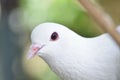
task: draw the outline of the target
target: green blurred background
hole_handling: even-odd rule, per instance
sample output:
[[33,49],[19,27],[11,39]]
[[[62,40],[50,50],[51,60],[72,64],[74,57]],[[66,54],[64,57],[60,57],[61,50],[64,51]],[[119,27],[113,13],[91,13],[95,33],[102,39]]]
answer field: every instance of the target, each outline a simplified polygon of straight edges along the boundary
[[[77,0],[1,0],[0,3],[0,80],[60,80],[58,76],[53,73],[45,62],[37,56],[30,60],[26,60],[26,56],[30,43],[30,34],[33,28],[39,24],[45,22],[54,22],[62,24],[71,29],[82,36],[87,37],[92,37],[97,36],[103,33],[103,32],[99,27],[93,20],[83,7],[79,4]],[[116,25],[119,25],[120,21],[120,0],[92,0],[95,4],[100,5],[100,6],[103,10],[111,16]]]

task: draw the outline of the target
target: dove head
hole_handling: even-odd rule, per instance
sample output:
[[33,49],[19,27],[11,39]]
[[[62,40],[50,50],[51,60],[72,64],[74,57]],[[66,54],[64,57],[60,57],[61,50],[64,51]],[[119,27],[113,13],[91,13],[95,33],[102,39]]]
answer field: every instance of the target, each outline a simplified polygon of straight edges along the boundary
[[[65,53],[62,52],[66,50],[65,49],[69,46],[69,40],[72,40],[71,37],[73,38],[75,38],[71,36],[73,35],[74,37],[73,33],[74,34],[71,30],[62,25],[54,23],[44,23],[42,24],[41,24],[36,27],[35,28],[32,32],[31,37],[32,44],[29,51],[28,58],[31,58],[37,54],[38,55],[44,59],[47,60],[45,59],[50,59],[50,61],[53,57],[57,56],[56,57],[61,55]],[[71,34],[72,32],[73,34]]]

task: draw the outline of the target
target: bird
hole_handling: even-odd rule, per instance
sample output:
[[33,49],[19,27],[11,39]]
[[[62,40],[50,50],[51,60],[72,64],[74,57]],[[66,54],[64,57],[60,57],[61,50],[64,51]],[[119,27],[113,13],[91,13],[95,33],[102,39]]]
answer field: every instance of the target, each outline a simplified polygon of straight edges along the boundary
[[[43,59],[46,62],[53,72],[54,72],[63,80],[120,80],[120,48],[118,44],[113,40],[109,33],[104,33],[98,36],[90,38],[84,37],[79,35],[70,29],[61,24],[50,22],[46,22],[40,24],[34,28],[31,34],[31,44],[27,57],[29,59],[33,58],[36,55]],[[120,33],[120,25],[116,30]]]

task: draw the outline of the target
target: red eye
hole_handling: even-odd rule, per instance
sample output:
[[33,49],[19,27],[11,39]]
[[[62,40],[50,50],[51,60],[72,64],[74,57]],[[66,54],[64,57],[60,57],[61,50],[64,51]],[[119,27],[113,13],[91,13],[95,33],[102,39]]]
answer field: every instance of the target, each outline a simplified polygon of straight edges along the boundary
[[51,36],[51,40],[54,41],[58,39],[58,33],[57,32],[53,32]]

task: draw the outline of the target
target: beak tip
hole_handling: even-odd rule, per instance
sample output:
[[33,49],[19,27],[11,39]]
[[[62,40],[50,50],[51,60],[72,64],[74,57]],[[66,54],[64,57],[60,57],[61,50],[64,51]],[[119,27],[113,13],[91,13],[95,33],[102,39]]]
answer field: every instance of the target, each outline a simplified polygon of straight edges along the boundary
[[27,55],[27,58],[28,60],[34,57],[38,52],[41,48],[41,46],[37,44],[32,44]]
[[26,56],[27,60],[30,60],[32,57],[28,55]]
[[28,61],[29,60],[32,58],[33,58],[33,54],[32,53],[28,53],[26,56]]

